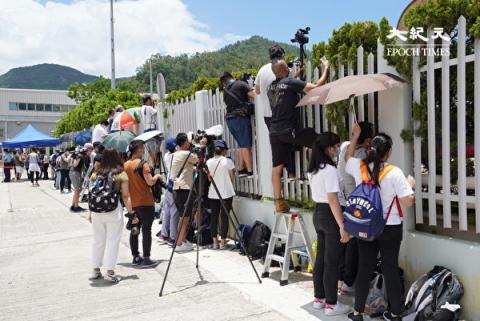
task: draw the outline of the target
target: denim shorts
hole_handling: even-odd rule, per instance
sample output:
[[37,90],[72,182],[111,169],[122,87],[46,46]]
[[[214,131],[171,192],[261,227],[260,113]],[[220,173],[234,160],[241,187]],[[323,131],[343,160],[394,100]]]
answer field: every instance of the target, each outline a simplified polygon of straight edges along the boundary
[[230,132],[236,141],[240,148],[248,148],[252,147],[252,133],[251,122],[250,117],[239,117],[237,118],[226,119],[226,122]]

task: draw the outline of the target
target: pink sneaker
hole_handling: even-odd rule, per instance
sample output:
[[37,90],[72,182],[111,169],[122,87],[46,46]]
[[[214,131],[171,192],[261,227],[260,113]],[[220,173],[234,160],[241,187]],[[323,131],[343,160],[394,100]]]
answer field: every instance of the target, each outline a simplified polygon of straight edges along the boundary
[[325,300],[323,299],[318,298],[314,298],[313,303],[313,307],[314,309],[318,309],[319,310],[324,308],[325,304]]

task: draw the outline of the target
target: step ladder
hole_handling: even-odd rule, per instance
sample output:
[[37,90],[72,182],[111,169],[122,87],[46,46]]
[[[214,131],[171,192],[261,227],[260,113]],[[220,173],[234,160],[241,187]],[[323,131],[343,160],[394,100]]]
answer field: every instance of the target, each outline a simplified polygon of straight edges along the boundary
[[[266,278],[270,276],[269,270],[272,262],[273,261],[279,262],[282,270],[281,274],[280,285],[283,286],[288,284],[288,279],[290,263],[290,258],[291,256],[294,266],[294,271],[299,271],[300,267],[298,255],[307,255],[310,261],[313,265],[313,259],[312,244],[307,232],[304,220],[301,214],[295,213],[279,213],[275,212],[275,221],[269,242],[264,265],[264,270],[262,274],[262,278]],[[297,220],[300,224],[300,235],[301,233],[303,243],[300,245],[293,246],[293,243],[295,227]],[[284,256],[275,255],[274,251],[277,241],[285,241],[285,251]],[[282,224],[284,226],[286,233],[280,233]],[[305,246],[307,252],[299,250]]]

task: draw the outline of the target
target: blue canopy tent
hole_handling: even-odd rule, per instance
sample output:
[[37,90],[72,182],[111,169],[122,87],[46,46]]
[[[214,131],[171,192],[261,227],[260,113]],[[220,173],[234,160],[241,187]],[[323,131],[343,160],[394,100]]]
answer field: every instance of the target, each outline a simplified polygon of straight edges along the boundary
[[10,139],[6,140],[2,143],[2,148],[17,148],[40,147],[46,147],[59,145],[61,142],[59,139],[49,136],[38,130],[30,124],[14,137]]

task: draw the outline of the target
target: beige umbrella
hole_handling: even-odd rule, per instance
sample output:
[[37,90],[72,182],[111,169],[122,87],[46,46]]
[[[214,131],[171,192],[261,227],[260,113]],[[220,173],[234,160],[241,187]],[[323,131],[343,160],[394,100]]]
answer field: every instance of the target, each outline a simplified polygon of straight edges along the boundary
[[[371,93],[390,89],[405,84],[406,81],[395,75],[388,73],[382,73],[378,74],[356,75],[345,77],[316,88],[312,90],[300,100],[297,106],[302,106],[312,104],[320,104],[325,105],[351,98]],[[356,119],[355,112],[354,115]]]

